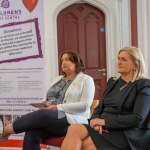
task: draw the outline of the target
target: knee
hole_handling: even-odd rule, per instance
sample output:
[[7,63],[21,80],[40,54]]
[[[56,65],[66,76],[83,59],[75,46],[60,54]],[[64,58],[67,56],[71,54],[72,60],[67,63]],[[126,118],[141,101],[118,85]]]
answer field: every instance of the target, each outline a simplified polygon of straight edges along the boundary
[[85,126],[80,124],[81,125],[77,124],[73,124],[69,126],[67,133],[69,136],[76,136],[81,137],[86,134],[87,134],[87,132]]
[[73,125],[70,125],[68,129],[68,133],[71,133],[76,134],[80,131],[81,125],[75,124],[71,124]]
[[78,132],[78,125],[75,125],[73,124],[69,126],[67,133],[72,134],[76,134],[74,133]]

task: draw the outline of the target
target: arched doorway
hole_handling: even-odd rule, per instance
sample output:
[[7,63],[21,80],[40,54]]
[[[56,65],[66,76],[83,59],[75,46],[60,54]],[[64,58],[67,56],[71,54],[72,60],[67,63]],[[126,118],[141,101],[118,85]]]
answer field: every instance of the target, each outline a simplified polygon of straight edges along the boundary
[[81,56],[86,66],[86,73],[90,75],[94,78],[96,88],[95,99],[100,99],[104,90],[106,86],[106,53],[105,32],[105,16],[103,12],[96,8],[92,6],[85,3],[76,3],[62,10],[58,15],[57,19],[58,41],[58,52],[60,53],[65,50],[73,50],[78,52]]

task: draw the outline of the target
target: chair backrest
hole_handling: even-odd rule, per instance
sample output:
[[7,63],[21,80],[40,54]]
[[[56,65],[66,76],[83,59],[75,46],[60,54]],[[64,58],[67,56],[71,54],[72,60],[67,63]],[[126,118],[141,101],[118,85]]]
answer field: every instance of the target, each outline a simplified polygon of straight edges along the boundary
[[99,100],[93,100],[91,107],[90,106],[91,114],[92,114],[94,110],[97,106],[99,102]]
[[[57,147],[61,147],[61,145],[65,137],[66,136],[62,137],[55,137],[49,138],[43,141],[42,144],[50,145],[53,146]],[[96,106],[98,105],[99,101],[100,100],[93,100],[91,107],[90,106],[91,114],[92,114]]]

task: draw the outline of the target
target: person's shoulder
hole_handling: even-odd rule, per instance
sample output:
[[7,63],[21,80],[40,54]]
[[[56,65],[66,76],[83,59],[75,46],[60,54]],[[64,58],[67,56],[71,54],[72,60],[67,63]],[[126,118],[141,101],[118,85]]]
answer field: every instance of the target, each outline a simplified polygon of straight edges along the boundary
[[77,77],[77,79],[81,79],[81,81],[84,81],[94,84],[94,80],[93,77],[90,76],[90,75],[80,72]]
[[107,84],[109,84],[117,80],[119,78],[115,77],[110,77],[108,80]]
[[150,88],[150,79],[142,78],[140,79],[135,81],[135,83],[137,87],[137,89],[142,89],[146,87]]
[[142,78],[140,79],[135,81],[135,82],[137,85],[146,86],[150,86],[150,79]]
[[88,78],[92,78],[92,79],[94,78],[89,75],[82,72],[81,71],[78,75],[79,77]]

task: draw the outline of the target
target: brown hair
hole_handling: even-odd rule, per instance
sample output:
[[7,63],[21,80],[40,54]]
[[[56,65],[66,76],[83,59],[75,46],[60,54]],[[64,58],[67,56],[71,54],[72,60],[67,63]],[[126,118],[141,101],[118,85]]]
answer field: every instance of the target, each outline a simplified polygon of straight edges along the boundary
[[[78,73],[82,71],[84,74],[85,72],[85,67],[83,62],[80,56],[77,52],[73,51],[65,51],[61,53],[59,61],[60,67],[62,64],[62,60],[61,60],[63,55],[66,54],[68,54],[69,58],[69,60],[75,64],[76,66],[76,73]],[[65,74],[64,71],[63,74]]]

